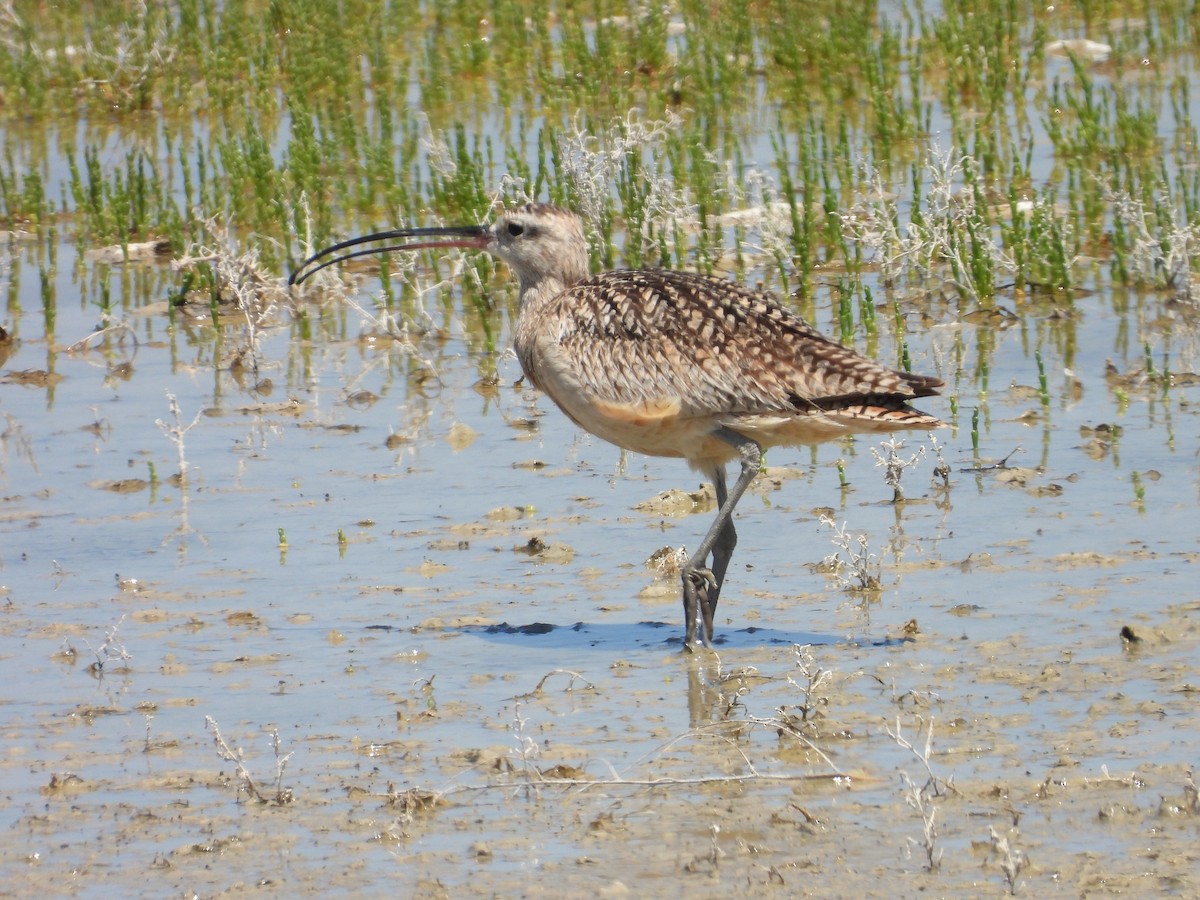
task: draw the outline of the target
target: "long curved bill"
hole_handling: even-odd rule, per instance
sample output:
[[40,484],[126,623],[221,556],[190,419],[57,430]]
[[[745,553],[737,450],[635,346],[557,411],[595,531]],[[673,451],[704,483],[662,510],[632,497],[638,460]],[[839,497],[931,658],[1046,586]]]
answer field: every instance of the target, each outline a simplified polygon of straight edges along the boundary
[[[311,256],[292,272],[288,280],[289,285],[299,284],[317,272],[329,266],[361,256],[399,250],[411,251],[438,248],[486,249],[491,234],[485,226],[440,227],[390,230],[349,239],[326,248]],[[379,243],[398,242],[347,252],[342,252],[349,248],[371,243]]]

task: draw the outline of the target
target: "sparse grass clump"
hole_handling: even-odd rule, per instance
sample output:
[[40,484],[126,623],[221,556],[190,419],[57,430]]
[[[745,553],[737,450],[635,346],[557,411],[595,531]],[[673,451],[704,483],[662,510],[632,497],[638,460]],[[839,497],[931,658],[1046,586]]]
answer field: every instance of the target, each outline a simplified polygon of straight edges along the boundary
[[97,678],[102,677],[110,663],[128,662],[132,657],[119,637],[120,628],[126,616],[122,615],[116,623],[107,627],[104,634],[104,640],[98,647],[94,647],[84,638],[84,643],[95,658],[93,662],[89,664],[88,669]]
[[893,502],[898,503],[903,502],[903,494],[901,490],[901,480],[905,469],[914,468],[927,451],[923,445],[906,459],[898,452],[906,446],[904,441],[893,436],[881,443],[880,447],[884,452],[872,447],[871,451],[876,461],[876,465],[884,467],[885,473],[884,478],[885,484],[893,489]]
[[927,776],[924,782],[918,785],[905,771],[901,771],[905,802],[920,815],[922,832],[920,839],[907,837],[908,849],[919,848],[924,856],[926,869],[931,872],[940,868],[944,852],[938,841],[940,834],[938,826],[938,801],[946,792],[956,792],[951,781],[941,778],[934,773],[931,761],[933,750],[933,719],[919,721],[919,726],[925,729],[924,741],[918,747],[905,737],[898,718],[894,729],[888,726],[887,734],[902,748],[909,752],[922,764]]
[[827,515],[822,515],[820,521],[833,532],[831,541],[839,550],[822,561],[821,568],[835,580],[843,590],[874,596],[881,590],[881,564],[876,554],[870,551],[867,534],[853,535],[847,532],[845,524],[839,525]]
[[818,737],[820,732],[819,721],[823,714],[822,709],[829,702],[826,693],[834,673],[820,666],[809,645],[793,647],[796,671],[785,676],[787,682],[797,688],[802,696],[798,702],[779,709],[780,716],[789,724],[792,731]]
[[990,850],[990,858],[999,868],[1005,879],[1009,894],[1015,897],[1021,884],[1020,876],[1028,864],[1028,860],[1023,851],[1013,845],[1017,833],[1015,828],[1008,835],[1000,835],[993,826],[989,826]]
[[275,771],[272,790],[266,791],[254,779],[246,766],[244,753],[240,747],[234,748],[227,743],[220,730],[218,723],[210,716],[205,716],[206,730],[211,730],[216,748],[220,759],[235,764],[238,781],[238,796],[244,794],[258,803],[282,806],[291,803],[294,798],[292,790],[283,786],[283,777],[293,752],[283,753],[281,747],[281,739],[277,728],[270,731],[271,744],[275,761]]

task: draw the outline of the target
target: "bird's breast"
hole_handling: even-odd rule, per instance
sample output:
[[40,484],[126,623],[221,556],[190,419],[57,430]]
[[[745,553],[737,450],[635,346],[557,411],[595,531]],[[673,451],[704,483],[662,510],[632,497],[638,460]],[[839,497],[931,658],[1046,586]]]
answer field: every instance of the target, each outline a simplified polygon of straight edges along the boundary
[[708,448],[711,433],[718,427],[711,419],[688,416],[683,398],[663,384],[661,391],[647,390],[645,376],[632,361],[623,359],[605,342],[582,345],[569,333],[544,321],[534,326],[517,327],[514,348],[528,382],[548,396],[578,427],[616,446],[647,455],[694,459],[703,455],[733,458],[732,447],[718,439]]

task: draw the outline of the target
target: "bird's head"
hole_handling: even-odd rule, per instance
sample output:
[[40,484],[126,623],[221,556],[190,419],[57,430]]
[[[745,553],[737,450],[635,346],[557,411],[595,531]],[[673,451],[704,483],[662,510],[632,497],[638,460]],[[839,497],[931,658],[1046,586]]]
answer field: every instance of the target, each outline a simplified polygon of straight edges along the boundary
[[519,279],[523,292],[548,280],[556,281],[566,288],[587,276],[587,247],[580,218],[573,213],[558,207],[540,204],[527,204],[499,216],[489,229],[490,240],[486,249],[508,264]]
[[[569,287],[587,275],[588,254],[581,221],[574,213],[555,206],[531,203],[502,213],[489,225],[396,229],[356,237],[325,248],[304,261],[289,277],[289,284],[299,284],[322,268],[360,256],[391,251],[454,248],[485,250],[504,261],[518,277],[522,293],[547,284]],[[350,250],[368,244],[383,245]]]

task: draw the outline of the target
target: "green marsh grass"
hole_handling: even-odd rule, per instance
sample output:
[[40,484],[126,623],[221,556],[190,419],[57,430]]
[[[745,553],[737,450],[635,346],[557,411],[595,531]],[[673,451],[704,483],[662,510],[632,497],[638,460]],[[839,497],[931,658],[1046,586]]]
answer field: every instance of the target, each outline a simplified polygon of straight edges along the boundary
[[[795,6],[778,0],[634,7],[602,0],[583,11],[553,3],[403,4],[349,0],[331,29],[325,6],[312,0],[224,4],[185,0],[171,6],[21,7],[20,22],[0,45],[4,150],[0,173],[0,219],[5,228],[34,231],[51,225],[79,251],[165,237],[179,258],[218,220],[279,275],[313,246],[389,224],[483,221],[497,201],[544,199],[573,206],[589,219],[593,266],[650,265],[691,268],[762,283],[846,343],[920,370],[928,351],[924,323],[956,323],[987,309],[1074,311],[1080,290],[1116,284],[1148,289],[1130,299],[1128,343],[1135,348],[1162,338],[1151,325],[1165,301],[1193,305],[1200,209],[1200,149],[1185,62],[1194,44],[1189,7],[1170,2],[1139,18],[1107,9],[1034,6],[1010,0],[930,5],[903,0],[893,5],[817,0],[804,13],[818,27],[794,28]],[[513,293],[488,260],[421,259],[429,285],[454,275],[463,288],[430,297],[383,265],[378,304],[402,322],[463,320],[471,351],[493,359],[501,351]],[[166,290],[172,309],[198,293],[212,310],[210,341],[238,326],[211,265],[182,267]],[[996,341],[987,323],[975,338],[956,336],[951,405],[967,383],[985,399]],[[1044,367],[1067,367],[1073,341],[1063,333],[1036,353],[1042,403],[1054,398]],[[295,318],[294,334],[309,339],[348,325],[314,307]],[[1052,48],[1057,39],[1085,33],[1110,46],[1103,60]],[[53,267],[41,260],[44,328],[54,328]],[[104,295],[105,319],[144,301]],[[1168,392],[1170,380],[1146,352],[1144,368]]]
[[1138,470],[1133,470],[1130,476],[1134,494],[1135,504],[1144,512],[1145,488]]

